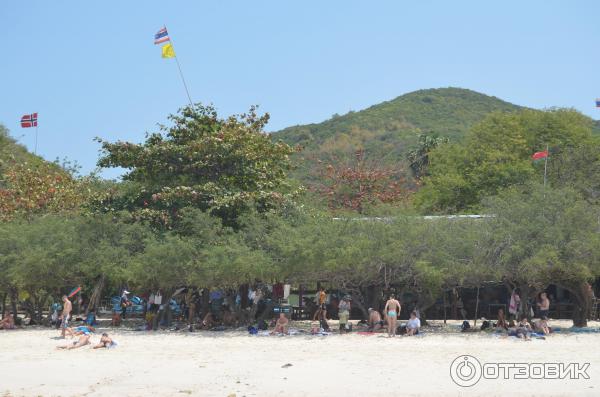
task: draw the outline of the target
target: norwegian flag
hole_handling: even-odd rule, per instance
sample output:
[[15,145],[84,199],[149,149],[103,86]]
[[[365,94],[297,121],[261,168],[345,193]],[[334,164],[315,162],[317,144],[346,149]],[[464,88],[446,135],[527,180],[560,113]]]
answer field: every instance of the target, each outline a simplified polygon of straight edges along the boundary
[[38,123],[37,122],[38,116],[37,112],[32,114],[22,116],[21,121],[21,127],[24,128],[37,127]]

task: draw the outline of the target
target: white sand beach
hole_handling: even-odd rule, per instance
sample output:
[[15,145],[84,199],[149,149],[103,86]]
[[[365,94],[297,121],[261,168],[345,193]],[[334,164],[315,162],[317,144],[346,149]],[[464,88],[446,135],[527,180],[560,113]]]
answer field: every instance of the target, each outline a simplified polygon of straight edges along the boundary
[[[0,396],[219,396],[434,396],[596,396],[600,394],[600,333],[559,333],[542,340],[523,341],[480,333],[465,334],[436,331],[427,332],[421,337],[398,337],[390,339],[382,335],[365,336],[356,334],[320,336],[301,335],[280,337],[250,336],[244,331],[210,332],[142,332],[106,329],[119,343],[118,349],[94,350],[88,347],[69,351],[56,350],[56,346],[67,342],[54,339],[58,332],[46,329],[27,329],[12,331],[0,331]],[[482,379],[473,387],[463,388],[456,385],[449,376],[450,364],[458,355],[473,355],[482,362],[537,363],[560,362],[591,363],[588,372],[590,379],[568,380],[500,380]]]

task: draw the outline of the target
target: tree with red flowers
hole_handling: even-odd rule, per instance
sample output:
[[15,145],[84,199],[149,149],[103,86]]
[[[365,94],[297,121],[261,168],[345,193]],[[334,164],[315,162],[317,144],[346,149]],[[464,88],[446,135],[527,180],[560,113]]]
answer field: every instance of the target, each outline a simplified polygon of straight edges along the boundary
[[361,149],[356,151],[352,162],[341,164],[329,163],[323,167],[321,173],[323,184],[314,187],[313,189],[321,194],[327,201],[329,208],[333,210],[343,209],[356,211],[362,213],[366,206],[381,203],[393,204],[404,201],[408,192],[404,185],[404,180],[401,176],[399,170],[380,167],[374,163],[366,160],[364,151]]

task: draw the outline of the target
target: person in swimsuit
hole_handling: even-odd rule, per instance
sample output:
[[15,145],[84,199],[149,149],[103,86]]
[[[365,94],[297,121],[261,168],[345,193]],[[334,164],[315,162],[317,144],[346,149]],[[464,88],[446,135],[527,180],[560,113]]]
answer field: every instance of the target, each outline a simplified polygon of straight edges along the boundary
[[538,303],[537,304],[539,312],[539,316],[540,318],[547,317],[549,313],[549,310],[550,302],[545,292],[540,293],[540,299]]
[[72,309],[72,304],[66,295],[63,295],[62,299],[63,301],[62,321],[61,324],[61,338],[65,338],[66,329],[68,328],[68,323]]
[[79,326],[74,328],[70,327],[66,329],[66,334],[70,334],[68,335],[72,337],[74,336],[78,336],[95,332],[95,328],[91,326],[85,325],[81,326]]
[[72,344],[65,345],[61,346],[58,346],[57,349],[65,349],[69,350],[79,348],[84,346],[88,344],[90,344],[91,333],[87,332],[81,335],[77,341],[72,342]]
[[375,332],[383,328],[384,322],[381,317],[380,313],[372,308],[369,308],[368,311],[369,314],[368,329],[371,332]]
[[396,335],[397,321],[401,310],[401,306],[398,300],[396,300],[394,295],[390,295],[390,296],[385,306],[384,310],[384,314],[387,320],[388,334],[389,337],[393,337]]
[[93,345],[93,349],[104,348],[115,348],[117,345],[116,340],[115,342],[112,338],[111,339],[107,333],[103,333],[100,340],[100,343],[94,346]]

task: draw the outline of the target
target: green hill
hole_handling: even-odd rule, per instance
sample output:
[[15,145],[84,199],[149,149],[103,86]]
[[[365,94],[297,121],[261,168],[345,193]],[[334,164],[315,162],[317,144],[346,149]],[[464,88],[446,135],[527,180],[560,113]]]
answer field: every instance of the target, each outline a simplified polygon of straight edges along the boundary
[[460,140],[469,128],[484,118],[488,113],[496,111],[514,111],[520,107],[490,96],[466,89],[454,88],[441,88],[415,91],[357,112],[350,112],[342,116],[335,115],[330,119],[321,123],[295,126],[273,133],[274,139],[280,139],[289,144],[302,146],[303,151],[296,156],[297,169],[294,176],[305,182],[317,179],[316,160],[331,161],[347,158],[359,148],[365,149],[366,158],[376,162],[382,166],[407,169],[406,153],[416,145],[419,132],[432,133],[450,138],[453,142]]

